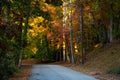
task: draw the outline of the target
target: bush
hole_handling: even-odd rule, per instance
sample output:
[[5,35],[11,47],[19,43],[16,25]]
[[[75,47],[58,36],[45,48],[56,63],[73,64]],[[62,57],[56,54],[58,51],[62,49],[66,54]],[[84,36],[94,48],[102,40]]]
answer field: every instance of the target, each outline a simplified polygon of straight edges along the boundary
[[47,50],[45,46],[44,48],[40,49],[39,48],[35,55],[35,58],[38,59],[42,61],[55,61],[55,56],[57,52],[57,49],[53,47],[49,48],[49,52],[48,54]]
[[26,58],[34,58],[35,56],[35,55],[30,49],[24,48],[23,52],[23,56],[24,60]]
[[116,68],[113,68],[107,72],[110,74],[120,74],[120,67],[114,67]]
[[15,65],[14,60],[12,53],[8,52],[4,53],[1,49],[0,51],[0,80],[7,80],[12,74],[13,76],[13,73],[17,71],[17,69]]
[[16,73],[17,69],[17,68],[15,64],[15,57],[14,59],[15,51],[14,53],[15,49],[13,47],[13,41],[11,40],[9,40],[4,36],[0,34],[0,80],[7,80],[10,76],[14,74],[15,71]]

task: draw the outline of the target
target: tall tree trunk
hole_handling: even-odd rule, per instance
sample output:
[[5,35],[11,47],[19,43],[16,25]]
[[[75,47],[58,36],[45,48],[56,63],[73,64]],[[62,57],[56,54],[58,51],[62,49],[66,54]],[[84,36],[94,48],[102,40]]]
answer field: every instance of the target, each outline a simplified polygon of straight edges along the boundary
[[66,48],[65,45],[66,47],[65,42],[65,36],[63,32],[63,40],[64,38],[63,45],[63,61],[65,61],[65,57],[66,51],[65,52]]
[[[70,61],[68,58],[68,52],[67,54],[68,49],[67,46],[68,48],[66,41],[66,35],[63,29],[63,40],[64,38],[63,47],[63,61],[66,61],[66,59],[69,63]],[[64,0],[63,5],[63,17],[64,15],[63,20],[64,20],[63,25],[64,29],[66,29],[68,24],[67,19],[67,15],[68,17],[67,12],[68,4],[67,6],[68,1],[66,0]]]
[[113,23],[113,19],[112,14],[110,18],[110,22],[109,35],[109,40],[111,43],[113,39],[112,36],[112,31]]
[[47,38],[47,31],[45,34],[45,38],[46,46],[47,54],[48,56],[50,51],[49,50],[49,42]]
[[59,55],[60,57],[59,61],[62,61],[62,58],[61,47],[59,53],[60,51]]
[[110,7],[110,13],[111,11],[110,17],[110,21],[109,34],[109,40],[111,43],[113,39],[112,34],[113,21],[113,13],[112,15],[113,12],[112,7],[113,9],[112,2],[111,0]]
[[18,45],[17,49],[18,53],[14,54],[16,55],[15,61],[17,61],[15,63],[18,67],[19,61],[19,57],[21,53],[22,47],[22,26],[23,18],[21,16],[20,21],[20,23],[18,29],[19,27],[18,31],[18,35],[17,40]]
[[66,47],[65,45],[66,49],[66,56],[67,62],[71,63],[70,62],[69,51],[69,47],[67,37],[65,40],[66,45],[65,43]]
[[69,4],[71,4],[69,6],[70,14],[69,18],[70,16],[70,24],[69,22],[70,30],[70,45],[71,57],[71,61],[73,65],[74,63],[74,49],[73,42],[73,38],[72,25],[72,11],[71,6],[72,8],[71,3],[72,5],[71,0],[69,0]]
[[83,31],[83,7],[81,3],[80,5],[80,30],[81,34],[80,32],[81,36],[81,44],[82,56],[82,64],[86,63],[85,62],[85,50],[83,40],[84,42]]
[[[27,42],[27,30],[29,25],[28,22],[30,15],[30,6],[31,0],[28,0],[27,2],[26,9],[26,13],[27,11],[26,16],[27,14],[25,22],[24,31],[22,37],[22,42],[21,45],[22,43],[22,48],[24,48],[26,46]],[[19,62],[18,67],[22,66],[21,65],[22,59],[22,55],[23,49],[21,49],[21,52],[19,58]]]
[[118,25],[119,28],[118,30],[120,30],[120,16],[119,14],[119,24],[118,22],[119,26]]
[[63,0],[63,40],[64,38],[63,45],[63,61],[65,61],[65,53],[66,55],[65,48],[65,35],[64,31],[66,24],[66,18],[65,20],[66,16],[66,0]]

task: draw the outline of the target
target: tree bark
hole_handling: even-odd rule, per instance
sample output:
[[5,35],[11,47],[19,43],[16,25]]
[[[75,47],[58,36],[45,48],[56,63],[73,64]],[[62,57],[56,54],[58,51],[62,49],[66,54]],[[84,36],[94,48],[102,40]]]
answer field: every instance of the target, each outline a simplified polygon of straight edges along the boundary
[[80,5],[80,30],[81,36],[80,34],[81,40],[81,46],[82,50],[81,48],[82,54],[82,64],[86,63],[85,62],[85,50],[83,40],[84,42],[83,31],[83,7],[81,3]]
[[71,0],[69,0],[69,4],[71,4],[69,6],[70,14],[69,18],[70,16],[70,24],[69,22],[70,30],[70,46],[71,56],[71,60],[72,64],[76,63],[74,61],[74,49],[73,42],[73,38],[72,25],[72,14],[71,3],[72,5]]
[[67,38],[65,39],[66,47],[65,45],[66,49],[66,56],[67,62],[71,63],[70,62],[69,51],[69,47],[68,43],[69,45]]
[[65,42],[65,35],[64,30],[66,26],[66,0],[63,0],[63,17],[64,15],[63,20],[63,41],[64,39],[63,44],[63,61],[65,61],[65,60],[66,50],[65,52],[66,48],[65,45],[66,47]]
[[110,22],[109,35],[109,40],[111,43],[113,39],[112,34],[113,21],[113,13],[112,15],[113,12],[112,7],[113,9],[112,5],[112,1],[111,0],[110,7],[110,13],[111,11],[110,18]]
[[24,31],[22,37],[22,44],[21,42],[22,46],[21,53],[20,52],[19,58],[19,62],[18,67],[21,67],[22,57],[23,48],[26,46],[27,40],[27,31],[29,24],[28,23],[30,22],[28,22],[30,15],[30,6],[31,0],[28,0],[26,7],[26,16],[27,14],[25,22]]

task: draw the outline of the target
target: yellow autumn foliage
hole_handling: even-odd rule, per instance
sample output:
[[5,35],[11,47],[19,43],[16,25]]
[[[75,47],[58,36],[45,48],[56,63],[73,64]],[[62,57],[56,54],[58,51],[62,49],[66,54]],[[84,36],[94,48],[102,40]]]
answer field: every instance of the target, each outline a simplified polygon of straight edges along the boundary
[[29,24],[32,29],[29,29],[28,32],[28,36],[30,33],[32,37],[34,37],[38,35],[38,33],[42,32],[46,30],[46,28],[45,28],[41,25],[39,25],[41,22],[42,24],[45,19],[42,17],[37,17],[35,18],[31,18],[29,21],[30,24]]

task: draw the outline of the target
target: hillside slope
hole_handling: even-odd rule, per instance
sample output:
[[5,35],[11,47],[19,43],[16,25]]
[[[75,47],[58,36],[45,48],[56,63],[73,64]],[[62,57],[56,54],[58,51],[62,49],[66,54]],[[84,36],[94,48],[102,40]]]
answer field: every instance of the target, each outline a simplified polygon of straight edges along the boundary
[[[106,44],[105,46],[101,48],[102,47],[97,48],[90,53],[89,52],[88,60],[86,64],[87,67],[91,67],[95,69],[96,70],[106,71],[105,72],[108,70],[115,67],[120,67],[120,41],[115,41],[112,43]],[[91,56],[93,57],[90,57]]]
[[70,66],[70,68],[71,68],[78,71],[94,76],[100,79],[101,80],[120,80],[120,74],[108,74],[108,71],[112,70],[114,68],[119,68],[120,70],[120,41],[115,41],[112,43],[107,44],[103,47],[98,47],[91,52],[89,53],[88,54],[86,58],[87,59],[85,64],[83,65],[78,65]]

